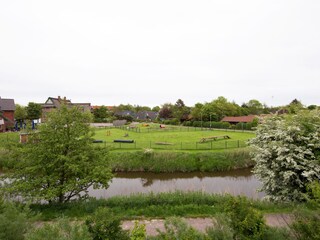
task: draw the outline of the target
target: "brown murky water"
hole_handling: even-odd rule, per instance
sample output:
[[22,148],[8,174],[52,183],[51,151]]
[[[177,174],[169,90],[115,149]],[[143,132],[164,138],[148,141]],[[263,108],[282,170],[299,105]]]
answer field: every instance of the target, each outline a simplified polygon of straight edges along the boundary
[[243,195],[255,199],[262,198],[264,194],[256,190],[262,185],[252,173],[250,169],[243,169],[241,170],[236,170],[213,173],[204,173],[200,172],[188,173],[158,173],[160,174],[152,173],[139,172],[129,173],[118,173],[113,179],[108,189],[101,189],[97,190],[89,189],[89,195],[98,198],[106,198],[118,195],[122,195],[126,196],[137,193],[148,193],[152,192],[154,193],[180,191],[201,191],[207,193],[217,193],[221,194],[225,193],[229,193],[233,195]]

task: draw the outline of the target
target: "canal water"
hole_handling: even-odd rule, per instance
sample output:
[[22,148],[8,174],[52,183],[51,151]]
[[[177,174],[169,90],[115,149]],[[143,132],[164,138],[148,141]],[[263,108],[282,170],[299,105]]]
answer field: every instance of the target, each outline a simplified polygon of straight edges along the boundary
[[147,173],[143,172],[123,173],[117,173],[108,189],[97,189],[99,190],[89,189],[89,195],[98,198],[107,198],[118,195],[127,196],[139,193],[155,193],[181,191],[185,192],[192,191],[199,191],[212,194],[212,193],[221,194],[228,193],[234,195],[243,195],[255,199],[261,199],[265,194],[256,190],[262,185],[255,176],[251,173],[251,169],[242,169],[240,170],[236,170],[213,173],[193,172],[195,173]]

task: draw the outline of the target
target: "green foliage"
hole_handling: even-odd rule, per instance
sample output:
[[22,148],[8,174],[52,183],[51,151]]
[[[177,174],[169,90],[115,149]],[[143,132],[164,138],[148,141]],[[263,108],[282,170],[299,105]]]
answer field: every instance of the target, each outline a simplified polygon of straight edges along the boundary
[[226,209],[229,214],[230,220],[230,225],[234,231],[234,236],[235,234],[236,239],[261,239],[264,234],[266,226],[264,221],[263,214],[257,210],[253,208],[245,197],[230,198],[232,199],[227,203]]
[[41,105],[36,103],[30,102],[29,103],[27,107],[26,106],[27,119],[31,120],[36,119],[37,119],[41,118],[42,110],[42,109]]
[[266,192],[272,200],[282,200],[301,201],[306,199],[307,185],[313,181],[320,178],[320,166],[319,162],[320,156],[320,111],[314,111],[306,112],[302,111],[298,115],[290,116],[285,117],[287,118],[273,117],[265,120],[265,122],[259,126],[254,139],[249,141],[253,149],[253,158],[256,163],[254,171],[263,184],[262,190]]
[[313,182],[307,185],[308,195],[308,201],[317,208],[320,209],[320,185],[319,181],[313,181]]
[[320,216],[319,212],[307,213],[300,211],[299,211],[295,213],[295,220],[293,224],[290,227],[291,230],[296,239],[301,240],[308,240],[310,239],[315,240],[319,240],[320,238]]
[[[151,218],[164,218],[170,216],[179,216],[200,217],[211,216],[216,214],[225,212],[225,203],[232,197],[228,195],[212,194],[208,194],[200,192],[181,192],[176,192],[152,194],[137,194],[129,196],[117,196],[106,199],[92,199],[84,201],[74,201],[62,204],[43,205],[37,204],[31,206],[32,211],[36,213],[41,213],[41,219],[46,220],[51,220],[63,216],[74,218],[83,218],[92,214],[100,207],[108,207],[116,214],[126,219],[131,218],[135,219],[139,216]],[[264,212],[290,212],[294,208],[292,204],[286,204],[274,203],[266,201],[252,201],[250,202],[254,208]]]
[[162,105],[160,110],[159,111],[159,116],[157,116],[161,119],[169,119],[173,117],[173,108],[174,108],[172,104],[170,103],[166,103]]
[[108,115],[109,117],[108,110],[105,106],[103,106],[99,107],[101,108],[96,108],[93,110],[94,122],[106,122],[107,120]]
[[22,121],[26,119],[27,117],[27,113],[26,108],[18,104],[14,105],[16,106],[15,113],[14,111],[14,116],[17,121]]
[[215,215],[215,217],[214,226],[208,229],[207,230],[207,234],[209,239],[218,240],[232,240],[234,235],[234,231],[231,227],[230,220],[225,214],[217,214],[219,215]]
[[107,208],[98,208],[96,212],[86,220],[86,224],[88,227],[90,234],[91,232],[92,238],[94,240],[111,240],[115,239],[120,240],[130,239],[128,234],[126,231],[122,230],[120,223],[120,219],[117,215],[116,217],[111,210]]
[[239,150],[212,152],[202,152],[198,153],[190,152],[157,151],[148,151],[147,153],[144,151],[113,151],[109,152],[110,164],[113,170],[118,171],[135,171],[143,169],[144,171],[157,172],[173,172],[177,171],[181,172],[204,171],[220,171],[241,168],[253,167],[253,162],[250,157],[248,149],[239,149]]
[[145,224],[140,224],[138,223],[140,222],[136,221],[134,223],[134,228],[131,230],[130,235],[130,240],[145,240],[146,238],[146,229]]
[[29,137],[28,143],[18,148],[15,147],[10,150],[18,157],[13,170],[2,175],[2,179],[8,178],[13,180],[6,184],[5,189],[8,194],[23,196],[25,198],[31,197],[35,200],[42,200],[64,202],[68,201],[74,197],[87,198],[86,190],[90,187],[97,188],[103,187],[106,188],[112,176],[111,171],[107,164],[105,149],[100,149],[92,145],[92,139],[93,133],[89,126],[91,118],[89,114],[81,112],[76,108],[68,108],[64,105],[60,109],[49,114],[46,123],[41,125],[38,132],[33,132]]
[[245,107],[247,111],[245,112],[249,115],[250,114],[254,115],[258,115],[263,113],[263,109],[264,107],[258,100],[254,99],[253,99],[248,102],[244,104],[244,108]]
[[92,239],[90,234],[86,226],[78,223],[72,222],[70,220],[66,219],[58,219],[58,221],[53,223],[46,223],[42,226],[31,231],[26,235],[26,240],[44,240],[42,239],[51,240],[90,240]]
[[21,240],[25,239],[24,236],[30,226],[29,219],[29,215],[30,213],[28,208],[19,207],[14,204],[15,203],[5,202],[0,196],[0,240]]
[[167,218],[164,224],[165,228],[165,231],[163,232],[159,230],[158,231],[159,235],[152,239],[161,240],[202,240],[207,239],[205,235],[199,232],[193,228],[187,225],[188,224],[181,219],[174,217],[172,218]]

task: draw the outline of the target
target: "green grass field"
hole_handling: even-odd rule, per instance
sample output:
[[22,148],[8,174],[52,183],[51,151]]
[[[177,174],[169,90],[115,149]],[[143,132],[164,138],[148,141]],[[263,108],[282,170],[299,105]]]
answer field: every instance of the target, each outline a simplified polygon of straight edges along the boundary
[[[147,148],[169,150],[211,150],[235,148],[241,148],[246,146],[246,141],[256,135],[251,132],[240,132],[216,130],[205,130],[183,127],[170,127],[163,129],[151,127],[140,128],[133,129],[127,128],[118,128],[96,129],[94,138],[98,140],[103,140],[105,145],[117,149],[145,149]],[[134,140],[134,143],[113,143],[115,139],[126,140]],[[209,137],[219,137],[215,140],[207,139],[204,141],[201,139]],[[221,136],[227,136],[231,139],[225,139]]]

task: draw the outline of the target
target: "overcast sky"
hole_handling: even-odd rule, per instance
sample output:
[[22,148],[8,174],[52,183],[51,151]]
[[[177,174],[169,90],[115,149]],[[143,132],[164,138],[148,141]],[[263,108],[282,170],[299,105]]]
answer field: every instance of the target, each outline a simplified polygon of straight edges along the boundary
[[42,103],[49,97],[65,96],[73,102],[89,102],[93,105],[104,105],[133,104],[153,107],[168,102],[175,103],[180,97],[189,107],[198,102],[209,102],[221,95],[239,104],[254,98],[270,106],[286,105],[296,98],[306,105],[316,104],[320,106],[320,0],[264,0],[228,0],[212,1],[164,0],[158,1],[122,0],[114,1],[102,0],[86,1],[80,0],[30,1],[2,0],[0,4],[0,97],[5,98],[14,98],[16,103],[25,105],[30,101]]

